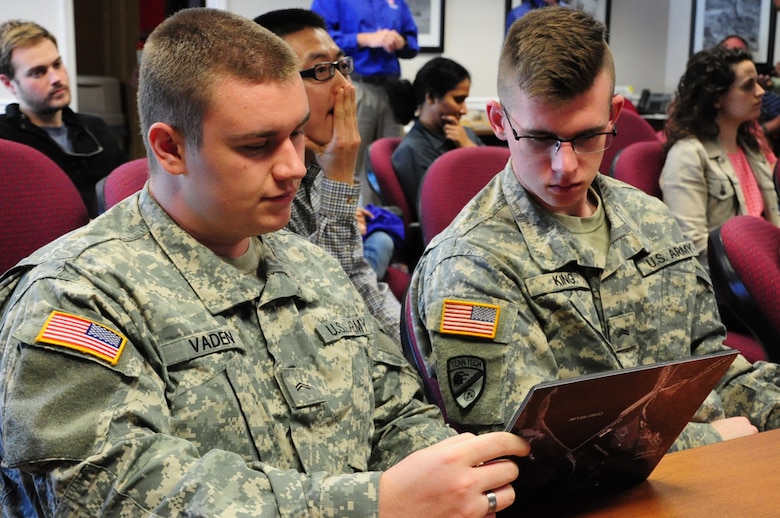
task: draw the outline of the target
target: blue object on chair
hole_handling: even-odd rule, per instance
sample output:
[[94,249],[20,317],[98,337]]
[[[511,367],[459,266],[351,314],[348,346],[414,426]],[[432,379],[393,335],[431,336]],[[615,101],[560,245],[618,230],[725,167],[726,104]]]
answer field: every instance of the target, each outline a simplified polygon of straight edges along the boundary
[[37,249],[62,235],[87,223],[89,219],[87,209],[76,187],[64,171],[47,156],[32,147],[0,138],[0,162],[2,169],[0,176],[0,267],[0,274]]

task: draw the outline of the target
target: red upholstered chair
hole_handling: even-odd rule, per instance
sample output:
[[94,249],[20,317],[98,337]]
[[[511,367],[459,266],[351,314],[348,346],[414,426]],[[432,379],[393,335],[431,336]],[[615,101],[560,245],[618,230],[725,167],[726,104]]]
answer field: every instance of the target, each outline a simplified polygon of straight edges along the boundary
[[495,146],[481,146],[455,149],[439,156],[429,168],[420,187],[419,212],[424,244],[426,245],[451,222],[464,206],[499,172],[504,169],[511,153],[507,147]]
[[746,359],[752,363],[758,361],[767,361],[767,355],[762,345],[751,335],[749,331],[741,329],[738,331],[727,329],[727,334],[724,343],[731,348],[739,351]]
[[648,141],[658,141],[656,133],[651,124],[641,117],[639,114],[629,110],[622,110],[617,121],[617,134],[613,140],[612,145],[604,152],[599,171],[608,175],[615,157],[622,149],[635,142]]
[[725,320],[731,316],[741,322],[762,345],[768,359],[774,362],[780,362],[780,228],[760,218],[749,216],[737,216],[730,219],[719,228],[710,233],[708,247],[708,258],[710,273],[718,302]]
[[384,137],[373,142],[369,148],[369,158],[372,170],[379,188],[378,194],[384,206],[397,208],[403,218],[405,234],[404,244],[398,252],[399,258],[412,270],[420,256],[423,248],[419,223],[411,219],[411,211],[391,161],[392,154],[401,142],[402,137]]
[[395,297],[400,301],[402,301],[410,283],[411,279],[411,274],[405,270],[392,265],[387,268],[384,278],[381,280],[386,283]]
[[392,164],[391,156],[402,140],[402,137],[383,137],[370,144],[369,151],[369,160],[379,188],[378,194],[382,201],[383,205],[398,207],[402,213],[406,228],[411,222],[410,217],[411,211]]
[[624,103],[623,109],[629,111],[631,111],[635,113],[639,113],[637,108],[633,103],[631,100],[626,97]]
[[117,203],[142,189],[149,175],[147,158],[139,158],[125,163],[117,167],[108,175],[99,181],[96,187],[99,213],[101,213],[108,209]]
[[653,196],[662,199],[662,194],[659,183],[660,176],[665,160],[663,145],[660,141],[656,140],[639,142],[628,145],[617,154],[613,163],[610,175],[617,179],[632,185]]
[[87,223],[89,219],[86,207],[78,191],[68,176],[54,162],[41,152],[28,146],[0,138],[0,235],[0,272],[5,271],[37,249],[58,237]]

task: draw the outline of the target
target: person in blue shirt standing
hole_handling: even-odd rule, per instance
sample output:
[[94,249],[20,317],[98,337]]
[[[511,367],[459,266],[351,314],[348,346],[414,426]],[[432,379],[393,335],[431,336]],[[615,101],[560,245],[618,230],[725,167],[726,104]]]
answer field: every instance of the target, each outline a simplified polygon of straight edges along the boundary
[[405,0],[313,0],[311,10],[319,14],[325,19],[328,31],[340,49],[354,58],[354,72],[351,77],[357,89],[357,113],[361,144],[358,156],[356,175],[361,182],[361,197],[364,204],[378,202],[365,177],[368,163],[367,150],[372,142],[382,137],[402,135],[402,127],[396,121],[389,103],[386,86],[399,79],[401,72],[399,58],[406,59],[416,56],[419,52],[417,25]]
[[523,0],[521,4],[511,10],[507,16],[505,31],[505,33],[508,33],[509,29],[514,22],[531,10],[552,5],[568,6],[567,2],[556,0]]

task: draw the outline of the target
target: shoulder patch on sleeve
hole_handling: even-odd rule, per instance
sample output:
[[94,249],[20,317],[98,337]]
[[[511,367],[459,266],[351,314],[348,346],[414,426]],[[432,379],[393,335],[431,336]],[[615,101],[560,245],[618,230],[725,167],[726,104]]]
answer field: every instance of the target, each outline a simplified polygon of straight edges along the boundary
[[445,299],[443,305],[439,333],[471,336],[494,339],[498,327],[500,307],[496,305],[467,301]]
[[126,337],[116,331],[91,320],[71,314],[59,311],[52,311],[36,338],[38,342],[61,346],[92,355],[116,365],[127,341]]

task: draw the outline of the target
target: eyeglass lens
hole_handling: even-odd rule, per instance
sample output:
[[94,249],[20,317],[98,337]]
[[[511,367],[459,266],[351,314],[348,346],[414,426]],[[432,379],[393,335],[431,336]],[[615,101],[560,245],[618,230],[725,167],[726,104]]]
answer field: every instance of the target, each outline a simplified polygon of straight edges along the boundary
[[524,137],[520,139],[520,145],[524,147],[529,154],[548,154],[558,152],[564,142],[570,142],[576,154],[583,154],[596,153],[609,148],[613,140],[613,134],[611,133],[601,133],[593,135],[587,135],[568,140],[563,140],[550,137]]
[[335,62],[321,63],[314,66],[314,75],[316,80],[323,81],[328,80],[334,76],[336,68],[345,76],[351,74],[354,69],[354,63],[351,57],[345,57]]

